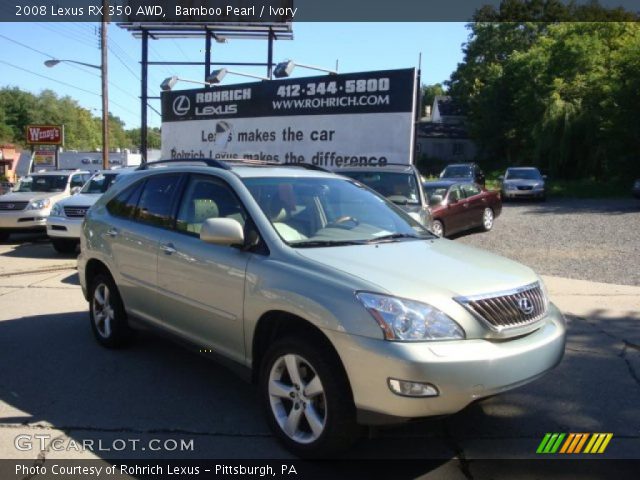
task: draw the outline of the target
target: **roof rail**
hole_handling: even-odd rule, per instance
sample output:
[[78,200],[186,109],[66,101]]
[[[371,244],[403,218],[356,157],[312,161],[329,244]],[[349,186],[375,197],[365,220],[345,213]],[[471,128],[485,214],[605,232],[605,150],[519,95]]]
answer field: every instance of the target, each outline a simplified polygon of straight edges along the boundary
[[226,170],[230,170],[230,167],[225,163],[221,161],[209,158],[182,158],[180,159],[168,159],[142,163],[136,170],[146,170],[150,166],[166,164],[181,163],[192,163],[196,162],[203,163],[210,167],[218,168]]
[[316,165],[305,163],[283,163],[277,162],[243,158],[234,158],[219,160],[208,158],[183,158],[179,159],[169,159],[143,163],[136,170],[146,170],[149,166],[178,163],[203,163],[209,167],[220,168],[226,170],[232,169],[229,164],[233,164],[253,166],[294,167],[303,168],[307,170],[311,170],[332,173],[330,170]]

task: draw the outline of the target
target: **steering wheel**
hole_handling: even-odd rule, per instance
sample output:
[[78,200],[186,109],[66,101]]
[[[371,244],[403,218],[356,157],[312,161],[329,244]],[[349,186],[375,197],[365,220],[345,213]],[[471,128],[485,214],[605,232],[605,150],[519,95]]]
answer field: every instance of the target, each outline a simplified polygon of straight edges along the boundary
[[338,218],[332,222],[328,223],[325,228],[340,228],[349,229],[349,226],[344,225],[345,223],[350,222],[354,224],[350,228],[358,226],[360,222],[356,218],[351,216],[346,215]]

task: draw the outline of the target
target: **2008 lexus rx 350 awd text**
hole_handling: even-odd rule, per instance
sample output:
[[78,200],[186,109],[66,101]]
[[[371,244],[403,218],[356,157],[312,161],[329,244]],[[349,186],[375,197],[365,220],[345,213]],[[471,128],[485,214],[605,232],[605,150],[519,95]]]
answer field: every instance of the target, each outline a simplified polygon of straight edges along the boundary
[[363,425],[396,423],[412,418],[455,413],[475,400],[528,383],[556,366],[563,356],[566,330],[563,316],[548,299],[543,282],[530,268],[487,252],[438,238],[397,206],[355,180],[307,168],[209,160],[202,165],[186,162],[165,162],[162,169],[152,165],[119,181],[88,211],[82,233],[78,268],[83,291],[89,303],[91,325],[98,341],[109,348],[126,344],[132,327],[141,322],[155,326],[200,348],[204,346],[245,369],[257,383],[267,419],[277,438],[299,457],[327,456],[350,445]]

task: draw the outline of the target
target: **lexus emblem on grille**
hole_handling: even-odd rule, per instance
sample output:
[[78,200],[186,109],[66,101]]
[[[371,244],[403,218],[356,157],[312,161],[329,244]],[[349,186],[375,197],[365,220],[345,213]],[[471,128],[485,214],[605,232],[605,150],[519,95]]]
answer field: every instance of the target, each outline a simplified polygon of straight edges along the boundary
[[528,315],[532,313],[534,309],[534,305],[532,303],[528,298],[524,297],[518,299],[518,307],[523,314]]

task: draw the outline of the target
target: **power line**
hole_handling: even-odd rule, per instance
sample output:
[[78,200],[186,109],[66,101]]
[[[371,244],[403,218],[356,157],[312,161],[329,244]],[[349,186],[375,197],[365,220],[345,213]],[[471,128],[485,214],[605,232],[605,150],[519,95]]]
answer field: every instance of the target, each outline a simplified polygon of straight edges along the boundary
[[[66,86],[70,88],[90,94],[101,98],[101,94],[97,93],[57,79],[44,75],[38,73],[13,64],[9,62],[0,59],[0,63],[4,64],[11,67],[50,81]],[[137,115],[137,114],[125,107],[116,102],[110,100],[110,104],[114,105],[126,112],[133,115]]]

